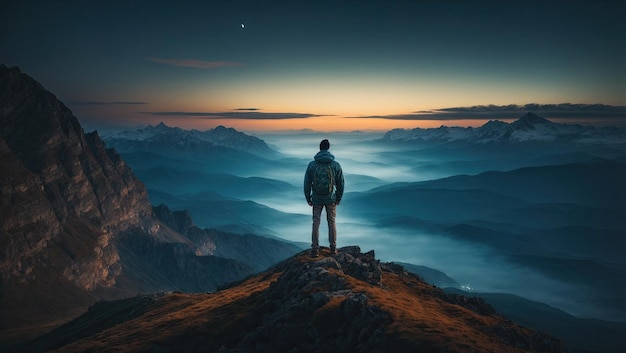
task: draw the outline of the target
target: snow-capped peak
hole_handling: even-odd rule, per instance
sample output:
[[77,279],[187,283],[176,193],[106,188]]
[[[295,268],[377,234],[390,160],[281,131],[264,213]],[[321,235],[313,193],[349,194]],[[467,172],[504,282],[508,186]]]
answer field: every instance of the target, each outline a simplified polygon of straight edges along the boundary
[[611,143],[624,144],[625,130],[616,128],[596,128],[588,126],[555,123],[536,114],[529,112],[511,123],[495,120],[491,120],[479,128],[444,127],[425,129],[418,128],[410,130],[402,129],[395,129],[386,133],[382,140],[391,141],[416,142],[428,142],[445,143],[453,141],[460,141],[475,144],[500,143],[504,142],[513,143],[533,141],[566,141],[583,144],[596,143],[613,144]]

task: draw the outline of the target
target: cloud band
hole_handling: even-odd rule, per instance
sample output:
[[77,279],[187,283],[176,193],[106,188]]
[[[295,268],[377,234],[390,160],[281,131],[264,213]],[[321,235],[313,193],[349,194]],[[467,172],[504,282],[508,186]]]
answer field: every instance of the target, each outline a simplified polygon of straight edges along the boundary
[[354,116],[346,118],[361,118],[378,119],[401,120],[466,120],[499,118],[500,119],[516,119],[527,112],[537,113],[547,118],[560,119],[588,119],[592,118],[613,119],[622,119],[626,118],[626,107],[622,106],[615,106],[599,104],[576,104],[565,103],[561,104],[537,104],[515,105],[505,105],[499,106],[495,105],[447,108],[429,111],[418,111],[406,114],[366,116]]
[[320,115],[305,113],[268,113],[256,111],[240,110],[239,111],[229,112],[144,112],[147,114],[158,116],[187,117],[194,117],[208,119],[220,119],[265,120],[274,120],[297,119],[320,117],[326,115]]
[[207,61],[184,59],[167,59],[151,57],[148,57],[147,60],[157,63],[162,64],[179,67],[183,67],[203,69],[210,69],[222,67],[235,67],[242,66],[241,63],[225,61]]

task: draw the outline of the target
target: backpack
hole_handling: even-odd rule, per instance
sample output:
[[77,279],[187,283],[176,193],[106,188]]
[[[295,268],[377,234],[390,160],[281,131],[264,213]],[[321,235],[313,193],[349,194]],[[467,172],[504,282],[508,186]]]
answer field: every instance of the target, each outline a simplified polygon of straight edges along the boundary
[[314,176],[313,181],[313,193],[317,195],[329,195],[333,192],[334,184],[334,177],[332,168],[330,163],[316,163]]

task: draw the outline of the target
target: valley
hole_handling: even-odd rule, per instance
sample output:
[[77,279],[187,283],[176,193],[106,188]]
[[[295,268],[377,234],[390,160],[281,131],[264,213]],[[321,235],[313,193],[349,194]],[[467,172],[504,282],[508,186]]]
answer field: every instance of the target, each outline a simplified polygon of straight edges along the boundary
[[[250,138],[265,141],[275,152],[230,149],[226,154],[232,159],[223,163],[223,153],[211,153],[219,144],[204,153],[186,154],[164,149],[158,156],[147,141],[157,138],[166,140],[181,135],[178,130],[161,125],[142,129],[143,139],[131,143],[114,136],[104,138],[117,149],[146,184],[153,204],[165,203],[174,209],[186,209],[198,225],[275,236],[308,247],[310,228],[310,209],[304,201],[300,185],[306,165],[316,151],[319,140],[329,138],[332,150],[344,169],[347,193],[338,209],[339,243],[376,250],[382,260],[403,262],[441,270],[465,287],[478,292],[512,293],[549,304],[577,316],[617,320],[626,320],[623,298],[626,291],[626,264],[624,260],[626,225],[624,221],[626,195],[623,132],[614,130],[605,143],[591,137],[607,133],[587,127],[558,124],[529,113],[512,124],[491,122],[480,128],[443,128],[388,133],[366,132],[320,133],[309,131],[262,133]],[[133,158],[135,153],[149,153],[141,158]]]
[[[445,318],[438,326],[463,305],[475,311],[459,329],[492,334],[495,326],[501,339],[536,351],[535,333],[497,319],[475,319],[475,314],[498,317],[491,305],[510,319],[567,340],[575,351],[622,352],[625,316],[625,249],[626,149],[623,131],[555,123],[528,112],[513,123],[490,122],[480,127],[322,133],[310,131],[243,133],[224,126],[202,132],[170,127],[164,124],[114,132],[84,132],[77,118],[56,97],[18,69],[0,66],[0,161],[3,167],[0,240],[0,350],[37,351],[60,345],[78,350],[98,335],[109,341],[107,327],[125,326],[161,298],[215,298],[215,303],[241,317],[229,331],[236,337],[248,337],[251,345],[263,344],[244,322],[253,317],[234,308],[228,293],[245,293],[244,278],[264,283],[260,301],[285,293],[273,291],[279,282],[286,288],[304,284],[303,298],[327,287],[333,293],[321,292],[306,300],[327,297],[342,310],[336,312],[322,306],[318,315],[344,315],[372,300],[375,304],[364,312],[394,312],[394,296],[414,303],[433,300],[432,314]],[[345,169],[346,191],[338,212],[340,254],[323,253],[323,258],[309,264],[311,213],[302,193],[303,172],[322,138],[331,140],[331,150]],[[443,348],[454,333],[440,330],[433,341],[420,335],[422,324],[400,313],[385,322],[385,339],[405,347],[427,343]],[[490,344],[455,335],[454,351]],[[412,333],[396,342],[397,328],[409,324]],[[347,281],[369,294],[348,293],[341,284]],[[545,336],[552,350],[560,351],[561,340]],[[580,339],[581,332],[604,338],[600,343]],[[334,341],[338,346],[353,340],[355,332]],[[178,337],[171,336],[167,347],[182,347]],[[165,305],[162,309],[173,315],[179,309]],[[139,341],[119,343],[120,347],[143,344]],[[289,300],[296,310],[307,303]],[[159,341],[156,336],[149,336],[148,345]],[[98,322],[102,314],[108,318],[104,326]],[[321,245],[325,245],[325,230],[322,226]],[[383,342],[375,339],[364,350]],[[286,345],[310,344],[286,340]],[[409,285],[393,278],[410,278]],[[369,329],[384,322],[374,319]],[[171,329],[183,328],[170,322]],[[351,332],[352,322],[343,328]]]

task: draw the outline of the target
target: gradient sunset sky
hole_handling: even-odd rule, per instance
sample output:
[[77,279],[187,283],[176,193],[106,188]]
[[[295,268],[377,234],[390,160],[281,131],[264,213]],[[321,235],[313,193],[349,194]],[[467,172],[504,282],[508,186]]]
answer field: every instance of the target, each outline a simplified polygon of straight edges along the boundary
[[162,121],[171,126],[204,130],[221,124],[243,130],[289,129],[343,130],[452,125],[479,125],[492,118],[516,118],[524,113],[496,107],[482,115],[479,109],[447,111],[442,108],[538,104],[603,104],[580,112],[568,105],[566,112],[546,112],[548,118],[626,125],[626,6],[624,1],[271,1],[164,1],[0,0],[0,64],[17,67],[43,84],[74,112],[86,129],[156,124]]

